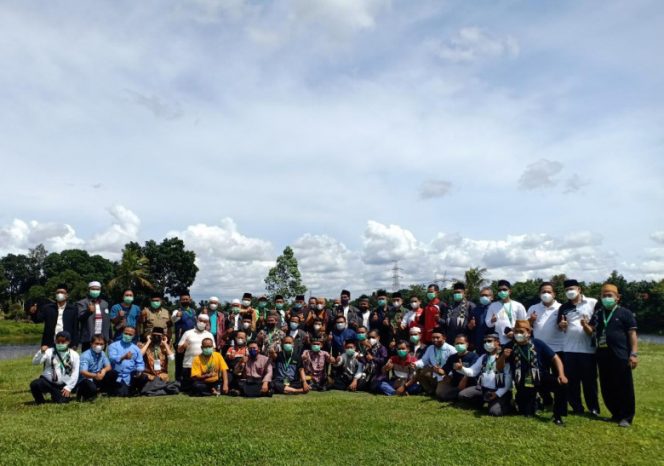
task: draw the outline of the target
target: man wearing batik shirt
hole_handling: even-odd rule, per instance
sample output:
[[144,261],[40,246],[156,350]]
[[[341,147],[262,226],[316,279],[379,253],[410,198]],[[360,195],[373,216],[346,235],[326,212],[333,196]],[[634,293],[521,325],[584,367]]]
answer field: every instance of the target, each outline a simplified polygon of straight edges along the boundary
[[302,365],[304,369],[306,379],[312,390],[324,391],[328,388],[326,364],[332,364],[336,361],[328,352],[322,350],[322,340],[316,337],[312,337],[311,342],[311,349],[304,351],[302,355]]
[[363,328],[358,328],[358,344],[362,355],[360,359],[364,365],[365,378],[368,385],[368,389],[373,392],[377,392],[380,385],[385,378],[385,376],[382,370],[388,359],[388,353],[386,349],[380,342],[377,329],[371,330],[368,334],[368,338],[364,340],[359,339],[360,332]]
[[169,361],[175,361],[175,355],[170,346],[162,328],[156,326],[147,337],[147,341],[141,346],[141,351],[145,366],[144,373],[148,381],[153,381],[156,377],[166,383],[169,379],[168,368]]
[[314,327],[317,322],[315,321],[320,321],[321,327],[316,331],[324,333],[330,331],[332,323],[331,322],[331,317],[326,308],[326,299],[322,297],[319,297],[314,310],[310,310],[307,316],[305,324],[305,329],[310,333],[316,333]]
[[256,341],[262,355],[267,355],[271,352],[278,353],[281,349],[280,344],[285,334],[279,327],[278,323],[280,319],[278,314],[272,313],[267,316],[267,326],[259,332]]
[[446,330],[448,341],[454,341],[458,333],[466,334],[469,330],[469,323],[471,319],[475,304],[467,299],[466,294],[465,283],[458,282],[453,285],[453,306],[441,323]]
[[101,283],[97,281],[93,281],[88,284],[88,296],[77,302],[79,320],[81,328],[79,343],[80,341],[83,352],[90,348],[92,337],[96,334],[100,334],[104,337],[106,341],[112,341],[112,327],[109,312],[109,306],[107,301],[100,298],[101,290]]

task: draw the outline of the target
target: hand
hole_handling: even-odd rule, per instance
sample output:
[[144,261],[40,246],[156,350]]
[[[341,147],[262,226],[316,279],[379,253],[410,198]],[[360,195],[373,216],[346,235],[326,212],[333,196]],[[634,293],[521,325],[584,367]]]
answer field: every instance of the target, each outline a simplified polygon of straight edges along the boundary
[[366,360],[368,361],[372,361],[374,359],[372,355],[371,354],[367,354],[365,357]]
[[383,326],[387,327],[391,326],[390,325],[389,319],[385,318],[383,321]]
[[497,320],[497,314],[494,314],[491,319],[491,323],[495,323]]
[[568,323],[567,320],[561,320],[558,325],[561,330],[565,332],[568,327]]
[[123,357],[123,358],[121,359],[126,360],[132,359],[133,355],[134,354],[130,351],[128,351]]
[[488,396],[487,397],[489,401],[492,401],[498,398],[497,394],[494,392],[489,392]]
[[71,393],[69,389],[63,388],[61,392],[62,396],[66,398],[69,398]]
[[32,304],[30,307],[28,312],[31,314],[32,314],[36,313],[37,309],[37,304]]
[[372,317],[372,321],[376,322],[377,321],[379,320],[378,314],[374,312]]
[[384,369],[387,371],[391,370],[393,368],[393,364],[392,361],[388,360],[388,362],[384,365]]
[[118,313],[119,317],[124,317],[125,313],[123,310],[120,310]]
[[104,373],[102,372],[98,372],[100,373],[95,374],[94,378],[95,380],[100,381],[103,379],[104,375]]
[[353,379],[353,380],[349,386],[349,390],[355,392],[357,388],[357,379]]
[[454,369],[457,370],[461,370],[463,367],[463,365],[460,361],[454,364]]
[[629,364],[631,368],[632,369],[636,369],[636,368],[638,364],[638,357],[633,355],[629,357]]
[[471,330],[473,330],[476,326],[476,322],[474,317],[473,316],[468,324],[468,328]]
[[537,316],[538,317],[536,312],[533,312],[529,318],[529,319],[531,323],[537,320]]
[[94,313],[96,309],[96,307],[94,303],[89,303],[88,306],[88,311],[92,313]]
[[506,334],[506,336],[510,339],[512,339],[514,337],[514,333],[515,332],[511,331]]
[[40,349],[43,354],[48,348],[48,346],[46,345],[42,345]]
[[144,343],[148,346],[149,346],[152,340],[151,335],[149,334],[146,339],[146,343]]
[[564,374],[563,374],[559,376],[558,376],[557,380],[560,385],[566,385],[568,382],[568,380]]
[[222,391],[224,394],[228,394],[229,390],[229,388],[228,383],[224,383],[222,387]]
[[410,363],[409,366],[412,369],[417,369],[416,364],[417,363]]
[[510,357],[512,353],[512,349],[510,348],[505,348],[502,352],[502,353],[506,359]]
[[404,395],[404,393],[407,393],[405,387],[405,385],[401,385],[400,387],[396,389],[396,394],[400,396]]
[[268,382],[263,382],[261,389],[261,393],[264,394],[268,393],[269,391],[269,386]]
[[305,381],[302,386],[303,393],[308,393],[310,391],[310,387],[308,383]]
[[179,310],[176,315],[177,315],[177,317],[181,318],[183,316],[183,312],[180,310]]

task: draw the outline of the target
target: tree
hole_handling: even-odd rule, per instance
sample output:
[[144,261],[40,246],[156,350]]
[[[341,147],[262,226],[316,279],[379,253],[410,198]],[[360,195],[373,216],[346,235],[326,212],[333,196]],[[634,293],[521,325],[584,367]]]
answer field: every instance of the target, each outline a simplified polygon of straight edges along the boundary
[[31,266],[31,261],[28,256],[21,254],[9,254],[0,260],[0,264],[4,271],[4,278],[8,281],[7,292],[9,300],[14,301],[27,292],[30,287],[38,282],[39,278],[34,275],[34,270]]
[[472,301],[476,302],[479,298],[479,290],[489,281],[485,279],[485,277],[487,270],[486,268],[474,267],[467,270],[464,275],[465,277],[465,282],[468,298]]
[[[194,282],[197,273],[199,269],[195,264],[196,254],[192,251],[186,251],[184,242],[176,237],[165,239],[159,244],[152,240],[147,241],[141,249],[143,255],[149,261],[149,282],[153,285],[154,289],[176,297],[183,291],[189,289]],[[136,249],[137,243],[129,243],[124,249]]]
[[81,299],[86,295],[87,285],[90,281],[96,280],[106,285],[115,274],[115,264],[109,260],[99,255],[90,256],[87,251],[78,249],[65,250],[60,253],[51,253],[43,261],[44,278],[46,282],[46,289],[52,292],[61,282],[69,286],[69,294],[72,299]]
[[125,247],[120,263],[117,268],[115,276],[108,283],[109,288],[118,299],[122,292],[127,289],[131,289],[137,294],[143,294],[154,289],[154,287],[150,281],[150,272],[149,261],[146,257],[142,255],[141,251],[131,247]]
[[270,269],[265,280],[266,290],[272,299],[277,295],[281,295],[286,299],[292,298],[298,295],[306,293],[307,289],[302,282],[297,260],[291,247],[287,246],[281,255],[277,258],[275,267]]
[[48,255],[48,251],[46,249],[43,244],[39,243],[35,248],[29,249],[28,258],[29,256],[31,271],[33,276],[38,282],[43,284],[44,280],[44,271],[43,269],[45,260]]

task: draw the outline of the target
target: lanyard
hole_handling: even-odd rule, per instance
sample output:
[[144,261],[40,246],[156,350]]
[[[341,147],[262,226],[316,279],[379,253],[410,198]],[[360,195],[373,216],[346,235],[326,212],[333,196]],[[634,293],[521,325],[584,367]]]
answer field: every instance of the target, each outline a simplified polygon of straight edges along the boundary
[[530,364],[531,356],[531,354],[529,350],[524,351],[521,346],[522,345],[516,345],[516,348],[517,350],[520,354],[526,361],[529,365]]
[[441,347],[440,351],[438,348],[434,347],[434,351],[435,359],[439,367],[442,367],[443,364],[442,363],[443,358],[442,355],[443,351]]
[[512,324],[512,303],[510,300],[509,305],[509,310],[504,304],[503,306],[503,310],[504,308],[507,315],[511,326]]
[[616,305],[610,313],[607,319],[605,315],[605,310],[602,310],[603,318],[605,326],[604,329],[606,330],[607,326],[608,328],[608,323],[610,322],[613,315],[618,306]]
[[[288,370],[292,359],[293,354],[291,351],[291,354],[287,361],[285,361],[285,369]],[[284,353],[284,360],[285,358],[285,351]]]

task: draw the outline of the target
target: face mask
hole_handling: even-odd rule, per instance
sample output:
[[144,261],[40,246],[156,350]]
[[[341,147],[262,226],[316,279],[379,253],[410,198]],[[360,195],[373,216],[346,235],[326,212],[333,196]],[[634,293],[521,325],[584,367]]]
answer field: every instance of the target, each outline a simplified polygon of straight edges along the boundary
[[209,308],[214,311],[215,310],[218,308],[218,304],[214,303],[210,304],[209,303]]
[[578,295],[578,291],[574,289],[571,289],[566,291],[566,297],[570,300],[574,300]]
[[64,302],[66,299],[66,297],[64,293],[57,293],[55,296],[56,301],[59,302]]
[[202,354],[205,356],[210,356],[213,354],[214,350],[212,347],[205,347],[207,348],[202,348]]
[[103,348],[103,346],[101,345],[96,345],[92,347],[92,349],[93,351],[98,354],[102,352]]
[[240,312],[240,308],[236,307],[234,307],[233,306],[232,311],[234,314],[238,314]]
[[416,335],[411,335],[410,337],[410,341],[415,344],[417,344],[420,340],[420,336]]
[[188,309],[190,307],[191,303],[187,301],[183,301],[185,302],[181,302],[181,307],[185,309]]
[[400,358],[405,358],[408,354],[408,350],[400,349],[401,350],[397,350],[397,353]]
[[258,350],[254,348],[250,348],[248,352],[250,357],[253,359],[255,359],[256,358],[258,354]]
[[430,292],[428,292],[427,295],[428,300],[432,300],[436,297],[436,293]]
[[541,301],[546,304],[550,303],[553,301],[553,297],[551,293],[542,293],[540,296]]
[[319,352],[321,350],[321,346],[319,345],[311,345],[311,350],[314,352]]
[[123,298],[123,302],[128,305],[132,304],[134,300],[135,299],[131,296],[124,296]]
[[465,353],[467,348],[467,345],[465,344],[456,344],[455,347],[455,351],[456,349],[457,353]]
[[270,328],[274,328],[276,325],[276,323],[274,322],[268,321],[267,325],[269,329]]
[[64,343],[65,344],[56,344],[55,346],[57,351],[61,353],[66,352],[68,348],[68,344]]
[[293,346],[294,345],[285,343],[283,346],[284,351],[289,353],[292,352],[293,348]]
[[258,304],[258,307],[261,309],[265,308],[267,305],[268,304],[264,301],[260,301]]
[[352,348],[348,348],[347,350],[346,348],[346,353],[349,357],[353,357],[355,354],[355,350]]
[[314,330],[316,331],[320,331],[321,327],[322,329],[321,325],[316,324],[316,325],[313,326]]
[[243,300],[242,303],[243,306],[248,307],[251,305],[251,301],[247,300]]
[[159,301],[151,301],[150,306],[151,304],[152,309],[159,309],[161,306],[161,302]]
[[347,298],[341,298],[340,303],[344,306],[348,305],[350,300]]
[[162,337],[159,335],[154,335],[156,336],[152,336],[151,340],[155,346],[159,346],[160,345],[162,341]]
[[368,340],[371,345],[371,346],[375,346],[377,344],[378,340],[375,338],[371,338]]
[[518,343],[522,343],[526,341],[527,339],[526,335],[519,333],[515,333],[514,336],[515,341]]
[[479,300],[482,305],[487,305],[491,303],[491,299],[489,297],[485,296],[481,296]]
[[243,346],[245,344],[245,340],[243,339],[238,339],[237,338],[236,343],[239,346]]
[[125,343],[131,343],[133,340],[133,335],[123,334],[122,337],[122,341]]
[[410,303],[411,309],[413,309],[414,310],[419,308],[420,304],[416,302],[412,302]]
[[200,322],[197,322],[196,326],[199,331],[204,331],[206,327],[206,323],[204,322],[198,321]]
[[357,339],[360,341],[362,341],[366,340],[366,334],[362,333],[358,333],[357,335]]
[[344,323],[337,323],[336,326],[337,329],[340,330],[344,330],[346,326],[346,324]]
[[302,308],[302,304],[300,303],[295,303],[294,308],[299,310],[300,309]]
[[283,310],[284,304],[282,303],[276,303],[275,306],[277,310]]
[[401,301],[395,301],[394,300],[393,305],[395,308],[400,308],[402,304]]
[[484,348],[486,352],[490,353],[493,352],[494,348],[494,343],[492,342],[485,342],[484,344]]
[[324,309],[324,305],[322,304],[317,304],[316,309],[320,311]]
[[251,327],[251,323],[247,322],[244,322],[242,325],[245,330],[250,328]]
[[454,293],[453,296],[454,301],[457,302],[458,302],[462,301],[464,295],[461,293]]
[[498,292],[498,296],[500,299],[504,299],[508,297],[509,295],[509,291],[503,290],[502,290]]
[[298,329],[299,325],[298,323],[292,322],[290,324],[290,328],[291,330],[295,330]]
[[380,301],[379,299],[377,303],[379,307],[384,307],[386,304],[386,300],[381,299]]
[[90,290],[89,292],[89,296],[94,299],[98,298],[100,295],[100,290]]
[[616,304],[616,298],[610,297],[604,297],[600,300],[602,301],[602,305],[607,309],[609,309],[613,308]]

